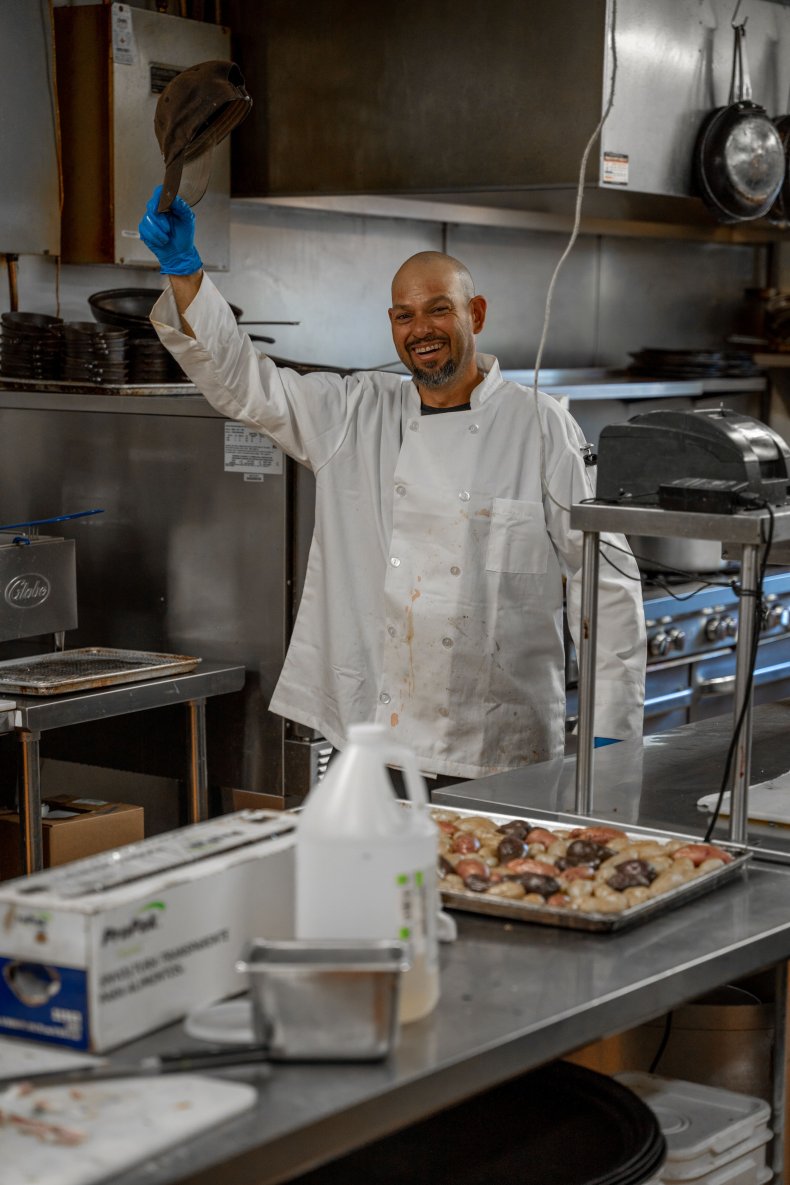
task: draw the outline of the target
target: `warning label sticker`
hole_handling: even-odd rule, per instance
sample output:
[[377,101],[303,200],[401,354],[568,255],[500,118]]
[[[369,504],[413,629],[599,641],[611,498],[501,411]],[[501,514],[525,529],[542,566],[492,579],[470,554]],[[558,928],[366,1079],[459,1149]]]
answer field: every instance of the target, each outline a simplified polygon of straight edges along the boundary
[[283,471],[283,454],[270,438],[263,434],[236,423],[226,423],[224,429],[224,471],[243,474],[248,481],[248,475],[255,475],[261,480],[265,475],[281,475]]
[[602,166],[602,177],[603,183],[608,184],[628,186],[629,158],[627,154],[604,152]]

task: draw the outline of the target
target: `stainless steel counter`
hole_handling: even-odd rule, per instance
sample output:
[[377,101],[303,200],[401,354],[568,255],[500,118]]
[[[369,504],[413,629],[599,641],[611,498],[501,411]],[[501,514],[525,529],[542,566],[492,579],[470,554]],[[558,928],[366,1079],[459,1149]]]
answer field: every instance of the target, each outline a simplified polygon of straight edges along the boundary
[[[686,999],[790,956],[790,871],[760,866],[749,871],[747,879],[640,928],[618,935],[585,934],[458,914],[459,941],[442,949],[442,996],[436,1014],[405,1028],[391,1062],[370,1066],[277,1065],[260,1081],[258,1106],[245,1115],[168,1154],[153,1159],[115,1179],[114,1185],[216,1185],[272,1185],[458,1102],[599,1037],[654,1018]],[[180,1025],[121,1050],[124,1058],[185,1046]]]

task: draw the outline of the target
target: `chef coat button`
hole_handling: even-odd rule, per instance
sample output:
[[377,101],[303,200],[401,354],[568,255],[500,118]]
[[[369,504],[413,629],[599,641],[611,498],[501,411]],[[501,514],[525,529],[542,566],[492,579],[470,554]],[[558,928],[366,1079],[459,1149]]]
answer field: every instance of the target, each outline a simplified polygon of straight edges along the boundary
[[397,631],[394,626],[391,625],[387,627],[388,636],[395,637]]
[[445,707],[441,707],[438,711],[439,715],[446,718],[449,716],[449,709]]
[[444,637],[442,640],[442,644],[446,649],[452,648],[454,644],[452,639],[449,637]]
[[379,696],[379,701],[383,704],[388,704],[391,702],[391,698],[389,694],[385,692],[381,692]]
[[454,576],[460,575],[460,570],[459,566],[453,565],[450,569],[450,573]]
[[471,434],[475,434],[479,432],[479,428],[478,424],[474,423],[475,424],[470,425],[468,430]]
[[409,427],[411,431],[419,431],[419,421],[413,420],[409,423]]
[[391,566],[396,567],[400,566],[401,562],[399,558],[395,557],[391,557],[390,562]]
[[406,492],[406,488],[402,485],[398,485],[396,488],[396,492],[400,497],[405,496]]
[[467,490],[463,490],[459,492],[458,498],[463,502],[468,502],[470,499],[470,494]]

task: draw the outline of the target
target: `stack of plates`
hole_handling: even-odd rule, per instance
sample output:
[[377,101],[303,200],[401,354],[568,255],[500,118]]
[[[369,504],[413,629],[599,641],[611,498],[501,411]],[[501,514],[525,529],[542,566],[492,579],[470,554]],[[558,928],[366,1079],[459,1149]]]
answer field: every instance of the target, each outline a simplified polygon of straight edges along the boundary
[[705,350],[675,350],[646,348],[631,354],[633,362],[628,368],[629,374],[657,378],[696,379],[727,377],[749,377],[760,373],[750,353],[741,351]]
[[125,384],[128,380],[127,341],[128,337],[126,330],[111,329],[93,322],[66,322],[63,327],[64,347],[63,378],[68,381],[110,385]]
[[129,343],[129,382],[137,384],[163,384],[189,381],[176,361],[158,339],[132,337]]
[[0,320],[2,324],[2,335],[0,339],[0,372],[3,376],[40,381],[58,379],[60,370],[61,334],[62,321],[58,318],[42,314],[15,311],[1,313]]

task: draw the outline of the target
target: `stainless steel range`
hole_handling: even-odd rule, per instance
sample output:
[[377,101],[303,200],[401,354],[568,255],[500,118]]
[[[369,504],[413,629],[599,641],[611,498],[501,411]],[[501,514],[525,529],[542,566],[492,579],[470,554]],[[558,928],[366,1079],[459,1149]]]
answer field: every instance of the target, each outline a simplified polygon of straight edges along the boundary
[[[647,634],[647,667],[644,733],[651,734],[692,722],[731,712],[735,670],[735,647],[742,604],[732,587],[706,587],[700,580],[671,584],[664,577],[660,588],[650,576],[643,577],[643,589]],[[754,699],[757,704],[790,696],[790,570],[769,568],[765,579],[760,633],[754,683]],[[578,711],[576,659],[570,647],[567,674],[568,721],[574,719]],[[725,585],[728,573],[719,573],[709,578]]]

